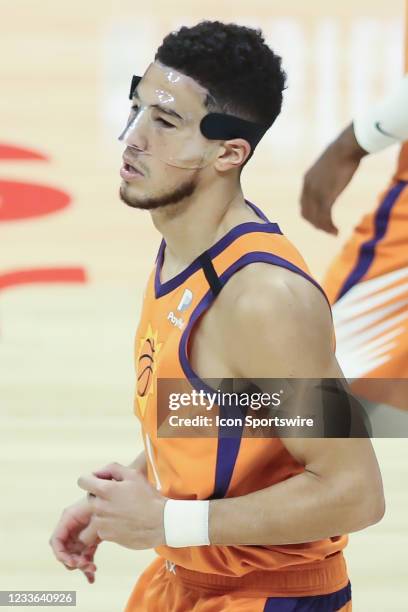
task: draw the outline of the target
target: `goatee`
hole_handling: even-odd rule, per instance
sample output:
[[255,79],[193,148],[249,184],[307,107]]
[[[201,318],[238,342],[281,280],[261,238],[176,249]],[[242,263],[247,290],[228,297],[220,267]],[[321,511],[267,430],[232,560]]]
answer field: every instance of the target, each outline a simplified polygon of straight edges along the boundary
[[198,183],[197,176],[194,176],[183,183],[172,191],[156,197],[148,197],[142,198],[128,195],[126,187],[120,186],[119,195],[121,200],[126,204],[131,207],[146,210],[151,210],[170,205],[173,205],[178,203],[184,199],[191,196],[195,191]]

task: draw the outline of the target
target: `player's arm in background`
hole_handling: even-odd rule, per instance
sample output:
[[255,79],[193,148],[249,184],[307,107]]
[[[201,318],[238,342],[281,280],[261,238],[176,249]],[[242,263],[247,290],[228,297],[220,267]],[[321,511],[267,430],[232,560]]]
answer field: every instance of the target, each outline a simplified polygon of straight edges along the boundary
[[[304,468],[304,472],[272,486],[244,496],[210,501],[209,511],[209,537],[211,545],[243,545],[292,544],[308,542],[360,530],[377,522],[383,517],[385,506],[381,476],[370,438],[287,438],[280,439],[289,452]],[[269,378],[344,378],[334,355],[332,343],[332,322],[329,306],[320,291],[302,277],[285,270],[276,269],[272,275],[268,264],[255,264],[239,272],[242,284],[235,284],[236,288],[245,286],[245,291],[225,291],[226,307],[231,302],[229,309],[223,308],[222,328],[225,332],[224,342],[231,360],[229,364],[236,378],[254,379]]]
[[338,197],[348,185],[360,164],[361,159],[368,154],[377,152],[391,145],[408,139],[408,75],[407,73],[394,89],[383,99],[362,113],[348,126],[340,134],[323,152],[317,160],[305,174],[301,196],[301,206],[302,216],[316,227],[332,234],[339,233],[332,220],[332,206]]

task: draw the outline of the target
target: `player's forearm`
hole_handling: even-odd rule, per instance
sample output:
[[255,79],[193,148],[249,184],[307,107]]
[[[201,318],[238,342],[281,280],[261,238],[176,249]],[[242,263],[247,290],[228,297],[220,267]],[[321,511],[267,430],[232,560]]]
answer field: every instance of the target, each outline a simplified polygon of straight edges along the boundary
[[344,160],[352,160],[359,161],[368,154],[366,150],[362,148],[356,138],[353,122],[342,131],[333,143],[329,146],[332,150],[336,157],[336,158]]
[[381,492],[350,475],[349,482],[344,477],[342,485],[324,481],[308,471],[294,477],[262,490],[244,496],[211,501],[209,511],[209,535],[210,543],[216,545],[271,545],[294,544],[318,540],[362,529],[380,520],[384,512]]

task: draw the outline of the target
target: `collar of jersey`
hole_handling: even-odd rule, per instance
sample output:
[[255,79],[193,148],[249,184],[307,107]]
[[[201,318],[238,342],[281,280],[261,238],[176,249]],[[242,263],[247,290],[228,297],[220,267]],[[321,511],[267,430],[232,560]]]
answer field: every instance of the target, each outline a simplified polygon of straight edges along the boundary
[[[241,223],[230,230],[213,245],[205,251],[212,259],[218,255],[233,242],[242,235],[253,232],[278,233],[282,233],[277,223],[270,222],[263,212],[248,200],[244,200],[265,223],[251,222]],[[163,238],[160,246],[156,260],[155,279],[155,297],[159,298],[169,293],[174,290],[182,284],[193,274],[200,269],[202,265],[199,256],[192,261],[188,266],[174,277],[161,284],[160,277],[163,263],[166,244]]]

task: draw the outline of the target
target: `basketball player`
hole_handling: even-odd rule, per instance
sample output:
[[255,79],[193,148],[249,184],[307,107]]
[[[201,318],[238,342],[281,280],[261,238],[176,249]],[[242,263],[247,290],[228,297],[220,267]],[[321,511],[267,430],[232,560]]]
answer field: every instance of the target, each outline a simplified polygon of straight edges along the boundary
[[321,288],[311,276],[301,255],[273,222],[243,196],[239,175],[263,133],[271,126],[280,111],[285,78],[280,59],[267,47],[259,31],[231,24],[204,22],[190,28],[184,27],[166,37],[142,78],[132,79],[132,113],[121,137],[125,144],[120,192],[121,200],[134,209],[147,210],[163,238],[155,266],[148,280],[135,346],[137,377],[135,411],[142,428],[145,451],[128,467],[114,463],[79,479],[79,486],[89,494],[64,512],[50,541],[57,558],[70,568],[81,568],[92,582],[94,578],[93,554],[100,541],[107,540],[135,550],[155,548],[159,556],[140,577],[127,603],[126,612],[219,612],[227,611],[351,610],[351,589],[342,552],[349,534],[380,521],[385,509],[380,473],[370,441],[363,438],[343,439],[339,438],[159,437],[157,430],[157,385],[161,379],[178,379],[191,385],[204,384],[203,378],[342,378],[342,373],[336,361],[330,308]]
[[[332,305],[337,344],[337,357],[347,378],[354,380],[351,385],[355,392],[371,401],[366,404],[372,408],[368,414],[379,423],[379,435],[408,435],[407,417],[401,410],[408,410],[408,170],[408,143],[404,142],[401,148],[397,169],[387,189],[382,193],[374,210],[363,217],[344,246],[327,271],[323,285]],[[396,143],[408,140],[408,73],[382,100],[356,118],[326,149],[306,174],[301,197],[302,215],[318,228],[333,234],[338,234],[332,219],[332,207],[357,170],[363,157]],[[405,56],[408,70],[408,41]],[[402,426],[406,434],[401,434]]]

